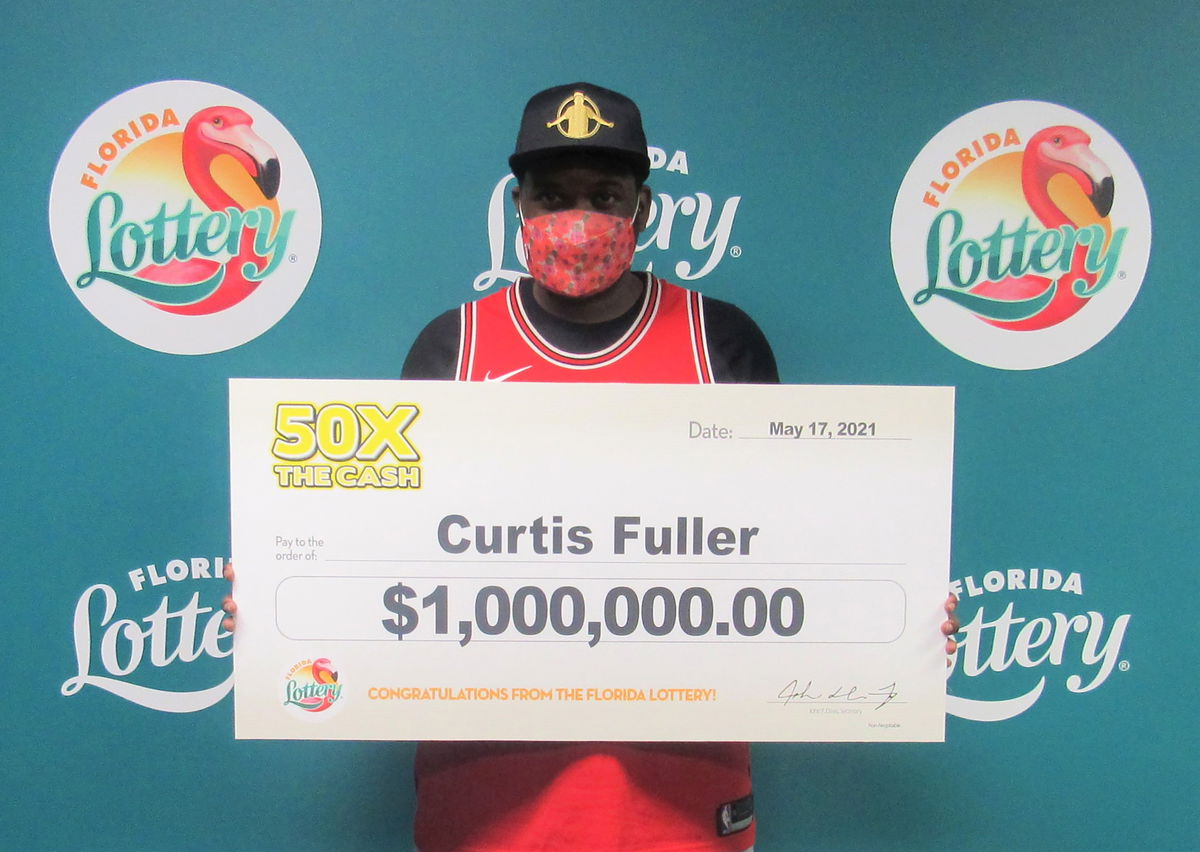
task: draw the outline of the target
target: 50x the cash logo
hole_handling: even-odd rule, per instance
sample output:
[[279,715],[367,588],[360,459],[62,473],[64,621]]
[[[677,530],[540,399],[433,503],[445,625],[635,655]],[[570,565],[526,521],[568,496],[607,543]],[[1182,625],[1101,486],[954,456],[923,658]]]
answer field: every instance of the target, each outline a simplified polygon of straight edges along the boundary
[[279,486],[285,488],[346,488],[419,489],[422,481],[421,455],[405,433],[421,413],[413,404],[397,404],[387,410],[375,403],[327,403],[319,406],[309,402],[281,402],[276,406],[275,433],[270,452],[277,461],[272,467]]
[[994,104],[958,118],[935,136],[914,160],[899,191],[893,214],[891,240],[894,269],[908,308],[934,338],[958,355],[984,365],[1008,369],[1032,369],[1053,365],[1077,356],[1104,338],[1122,320],[1141,286],[1150,253],[1150,213],[1142,181],[1127,153],[1103,128],[1085,116],[1055,104],[1023,101]]
[[150,349],[179,354],[200,354],[226,350],[259,336],[284,316],[304,291],[316,261],[321,231],[321,214],[316,185],[305,156],[284,126],[262,107],[233,90],[201,82],[171,81],[145,85],[122,93],[93,112],[76,131],[62,153],[54,176],[50,199],[50,227],[56,258],[72,292],[96,318],[120,336]]

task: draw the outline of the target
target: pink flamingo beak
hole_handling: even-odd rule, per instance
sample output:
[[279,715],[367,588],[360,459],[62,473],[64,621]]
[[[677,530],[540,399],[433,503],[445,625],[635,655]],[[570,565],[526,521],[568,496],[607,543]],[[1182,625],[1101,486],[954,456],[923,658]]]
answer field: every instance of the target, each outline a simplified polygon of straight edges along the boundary
[[1085,191],[1100,216],[1107,216],[1111,210],[1114,196],[1114,184],[1111,171],[1105,163],[1099,159],[1086,143],[1079,142],[1056,150],[1048,147],[1044,152],[1047,158],[1071,167],[1081,173],[1090,184],[1090,191],[1085,187]]
[[269,199],[274,198],[278,190],[280,182],[280,169],[278,156],[272,147],[253,131],[248,124],[235,124],[227,127],[215,128],[210,125],[205,128],[205,134],[214,141],[233,149],[232,153],[243,164],[265,197]]

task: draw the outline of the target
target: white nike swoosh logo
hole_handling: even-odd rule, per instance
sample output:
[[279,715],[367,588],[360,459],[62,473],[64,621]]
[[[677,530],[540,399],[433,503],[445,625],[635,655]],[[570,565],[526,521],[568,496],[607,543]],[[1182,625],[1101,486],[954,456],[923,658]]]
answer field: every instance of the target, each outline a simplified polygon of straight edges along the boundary
[[490,370],[485,374],[484,381],[491,382],[503,382],[529,369],[531,369],[532,365],[527,365],[498,376],[492,377]]

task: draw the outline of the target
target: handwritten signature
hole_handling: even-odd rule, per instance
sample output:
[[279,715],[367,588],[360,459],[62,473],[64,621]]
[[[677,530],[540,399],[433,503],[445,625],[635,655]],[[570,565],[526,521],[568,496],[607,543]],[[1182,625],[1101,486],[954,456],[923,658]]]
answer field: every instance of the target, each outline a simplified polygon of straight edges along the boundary
[[878,702],[873,709],[878,710],[895,700],[899,695],[895,682],[873,689],[853,685],[839,684],[832,692],[814,688],[811,679],[801,687],[798,679],[794,679],[778,692],[777,700],[785,705],[795,702],[832,703]]

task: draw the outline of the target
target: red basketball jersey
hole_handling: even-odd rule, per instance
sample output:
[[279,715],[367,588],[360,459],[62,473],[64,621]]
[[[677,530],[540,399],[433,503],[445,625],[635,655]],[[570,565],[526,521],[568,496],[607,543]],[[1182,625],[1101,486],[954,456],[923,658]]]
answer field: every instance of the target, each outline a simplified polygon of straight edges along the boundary
[[[415,841],[422,852],[498,852],[515,849],[548,852],[609,852],[650,849],[674,852],[740,852],[753,844],[756,831],[749,811],[739,812],[750,800],[749,746],[744,743],[461,743],[421,743],[417,753],[418,804]],[[460,308],[457,380],[507,381],[667,383],[709,383],[713,382],[700,294],[651,277],[635,320],[617,341],[596,353],[568,353],[550,343],[537,331],[524,308],[517,284]]]
[[588,353],[570,353],[554,346],[540,334],[528,317],[518,286],[512,285],[480,300],[461,306],[459,348],[456,378],[461,381],[622,382],[627,383],[709,383],[713,381],[704,326],[701,295],[651,276],[637,318],[616,342],[602,350]]

